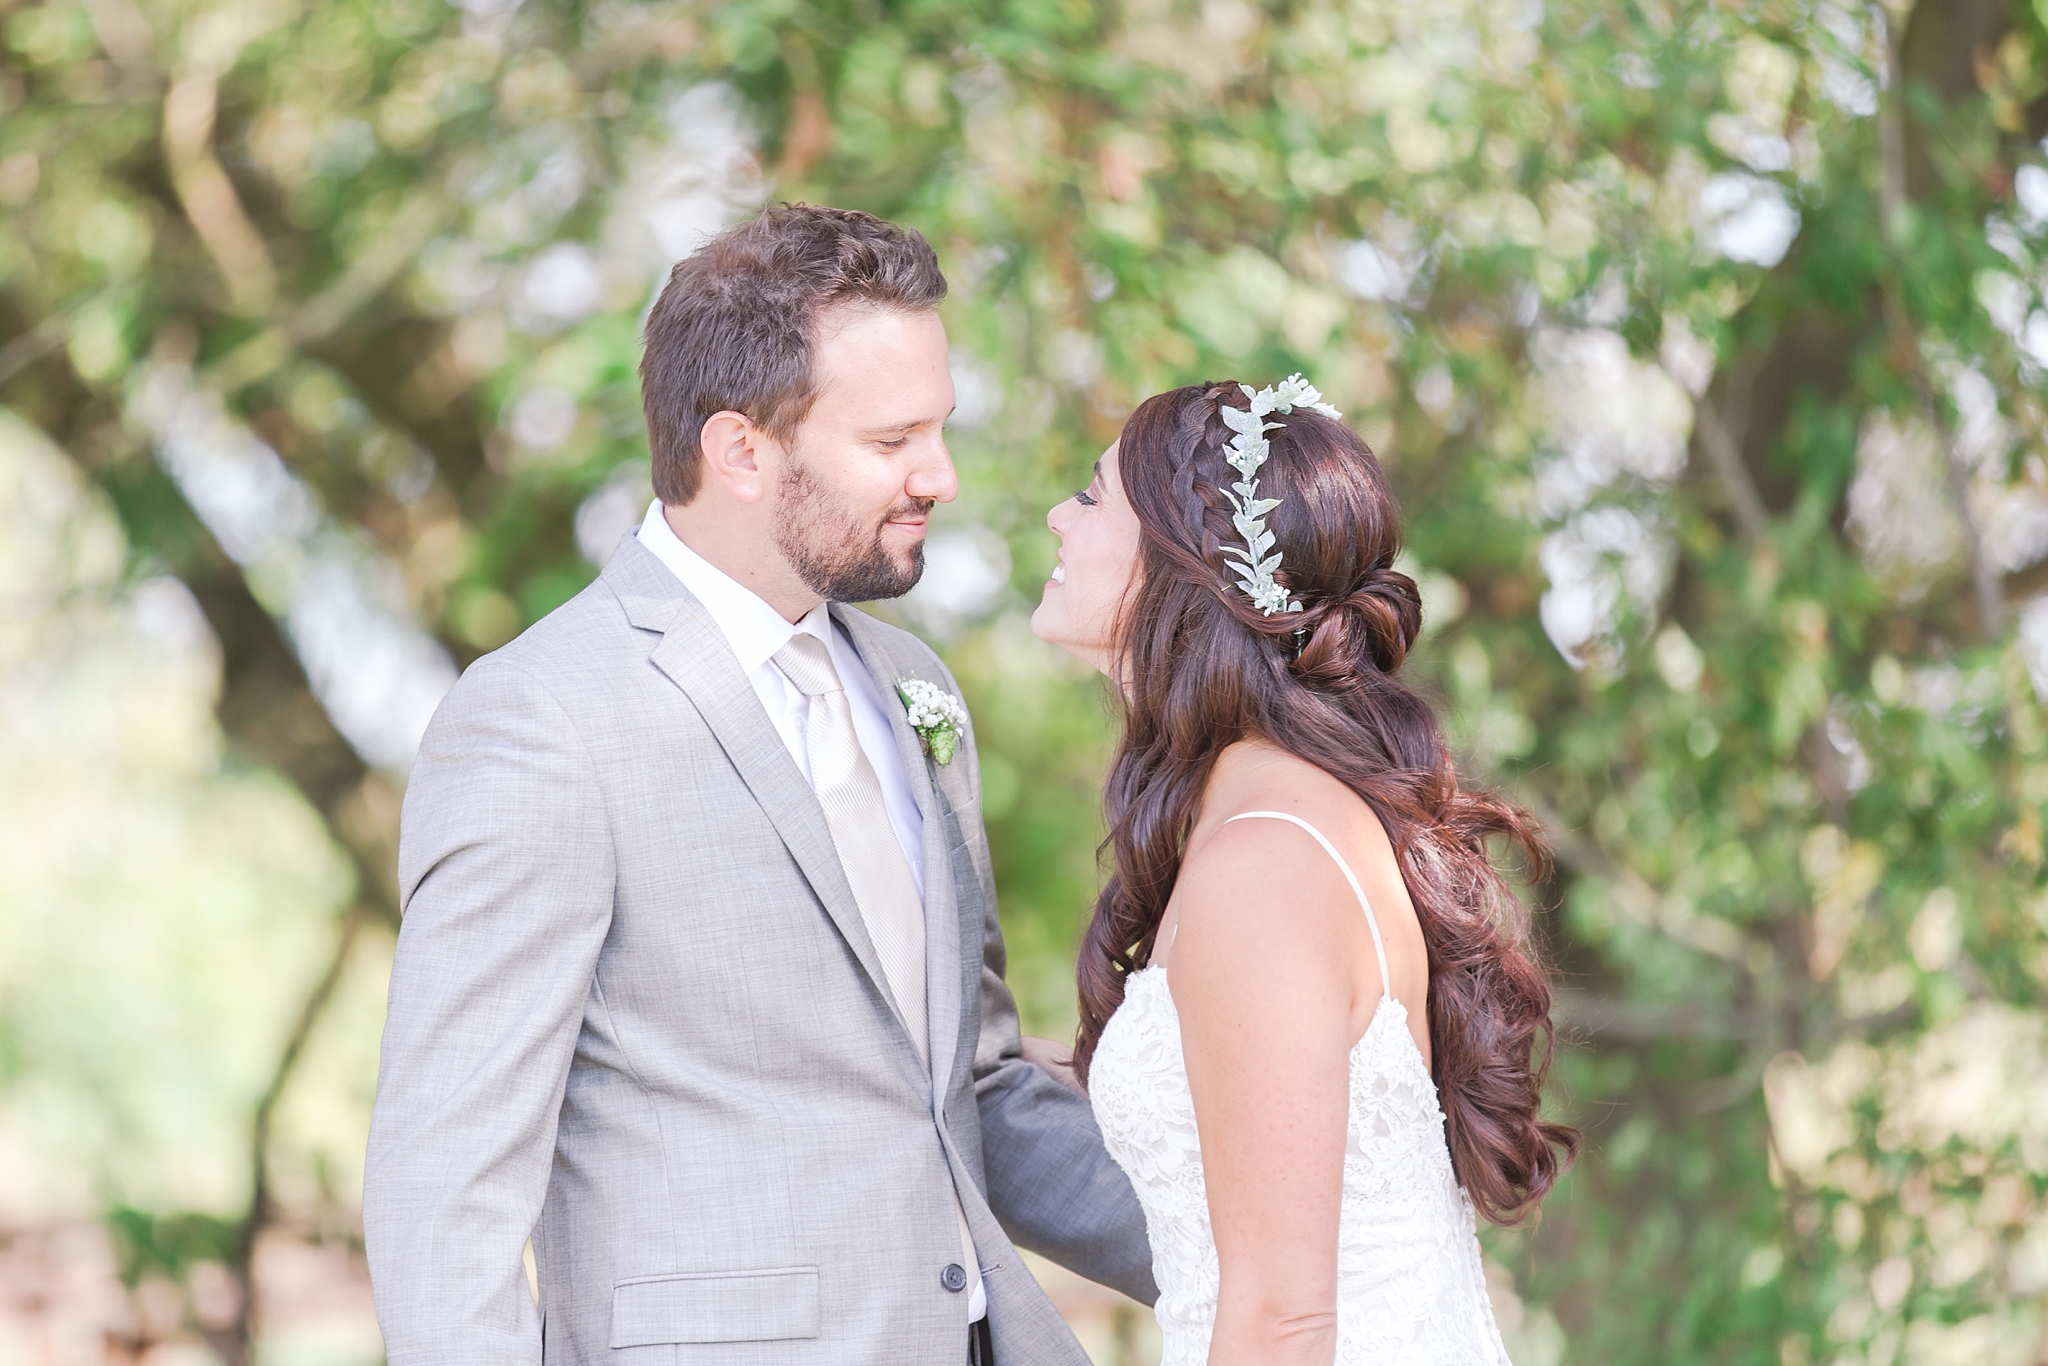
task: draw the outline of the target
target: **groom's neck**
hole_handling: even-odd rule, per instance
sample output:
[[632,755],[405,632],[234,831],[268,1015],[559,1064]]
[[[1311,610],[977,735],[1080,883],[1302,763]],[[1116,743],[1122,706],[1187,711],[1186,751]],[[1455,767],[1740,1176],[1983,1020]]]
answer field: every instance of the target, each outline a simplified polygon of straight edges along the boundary
[[781,554],[771,528],[764,519],[747,515],[755,510],[747,505],[712,507],[715,499],[701,494],[687,505],[663,505],[664,519],[677,538],[692,551],[763,600],[792,625],[818,606],[822,600],[797,574]]

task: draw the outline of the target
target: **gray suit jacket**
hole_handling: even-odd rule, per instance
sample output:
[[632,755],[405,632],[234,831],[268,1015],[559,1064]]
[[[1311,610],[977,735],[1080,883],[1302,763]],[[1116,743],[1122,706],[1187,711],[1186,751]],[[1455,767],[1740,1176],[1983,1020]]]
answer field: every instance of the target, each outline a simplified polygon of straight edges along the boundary
[[[520,1362],[791,1363],[962,1366],[968,1297],[941,1284],[960,1251],[951,1194],[958,1189],[981,1259],[997,1356],[1007,1366],[1087,1360],[1013,1248],[1015,1241],[1147,1302],[1155,1298],[1143,1218],[1128,1182],[1105,1153],[1088,1105],[1023,1061],[1004,962],[971,733],[949,767],[924,758],[893,694],[900,676],[958,689],[940,660],[915,638],[845,606],[832,607],[886,696],[923,818],[931,1055],[927,1070],[898,1017],[818,804],[709,615],[653,555],[629,538],[585,592],[464,674],[428,727],[403,805],[399,936],[366,1173],[364,1222],[379,1318],[393,1366]],[[532,1236],[542,1309],[534,1315],[520,1256]]]

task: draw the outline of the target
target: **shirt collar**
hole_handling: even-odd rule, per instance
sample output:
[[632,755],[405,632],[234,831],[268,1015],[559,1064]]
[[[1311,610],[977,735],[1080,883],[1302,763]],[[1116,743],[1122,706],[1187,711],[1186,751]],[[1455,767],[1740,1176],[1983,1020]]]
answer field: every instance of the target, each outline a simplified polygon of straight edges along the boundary
[[766,663],[798,632],[808,633],[830,645],[828,608],[822,603],[794,625],[787,621],[763,599],[699,555],[676,536],[664,517],[662,503],[653,501],[637,533],[641,544],[666,565],[710,614],[732,648],[743,673],[749,674]]

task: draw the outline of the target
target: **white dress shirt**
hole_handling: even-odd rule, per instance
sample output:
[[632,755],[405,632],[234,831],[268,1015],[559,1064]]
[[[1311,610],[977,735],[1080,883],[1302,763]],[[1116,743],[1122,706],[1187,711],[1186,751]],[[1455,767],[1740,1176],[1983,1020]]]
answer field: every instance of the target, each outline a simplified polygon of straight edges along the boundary
[[[917,805],[880,690],[849,639],[832,623],[827,606],[821,604],[794,625],[754,593],[685,545],[667,523],[660,500],[653,501],[637,533],[640,543],[668,567],[708,612],[735,653],[742,671],[807,783],[813,783],[805,736],[811,700],[772,663],[774,654],[798,632],[807,632],[825,643],[848,697],[856,736],[879,781],[886,810],[922,898],[923,892],[922,814]],[[958,1216],[968,1270],[973,1277],[968,1307],[969,1323],[986,1316],[986,1292],[963,1213]]]

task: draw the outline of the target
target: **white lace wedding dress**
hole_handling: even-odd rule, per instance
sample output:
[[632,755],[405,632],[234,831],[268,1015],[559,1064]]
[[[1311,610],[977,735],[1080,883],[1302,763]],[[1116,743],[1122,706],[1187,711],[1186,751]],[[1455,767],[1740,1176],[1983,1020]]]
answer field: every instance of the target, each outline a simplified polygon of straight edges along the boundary
[[[1384,993],[1372,1020],[1351,1053],[1349,1118],[1338,1248],[1338,1362],[1391,1366],[1505,1366],[1508,1361],[1487,1297],[1472,1205],[1454,1177],[1437,1094],[1400,1002]],[[1155,966],[1131,975],[1123,1002],[1104,1028],[1091,1066],[1089,1086],[1093,1107],[1109,1151],[1131,1178],[1146,1216],[1160,1296],[1156,1310],[1162,1336],[1161,1366],[1205,1366],[1216,1314],[1219,1275],[1195,1116],[1184,1065],[1178,1018],[1164,971]],[[1343,870],[1367,916],[1384,983],[1388,980],[1383,942],[1362,888],[1333,845],[1307,822],[1280,812],[1248,812],[1230,819],[1267,818],[1288,821],[1311,833]]]

